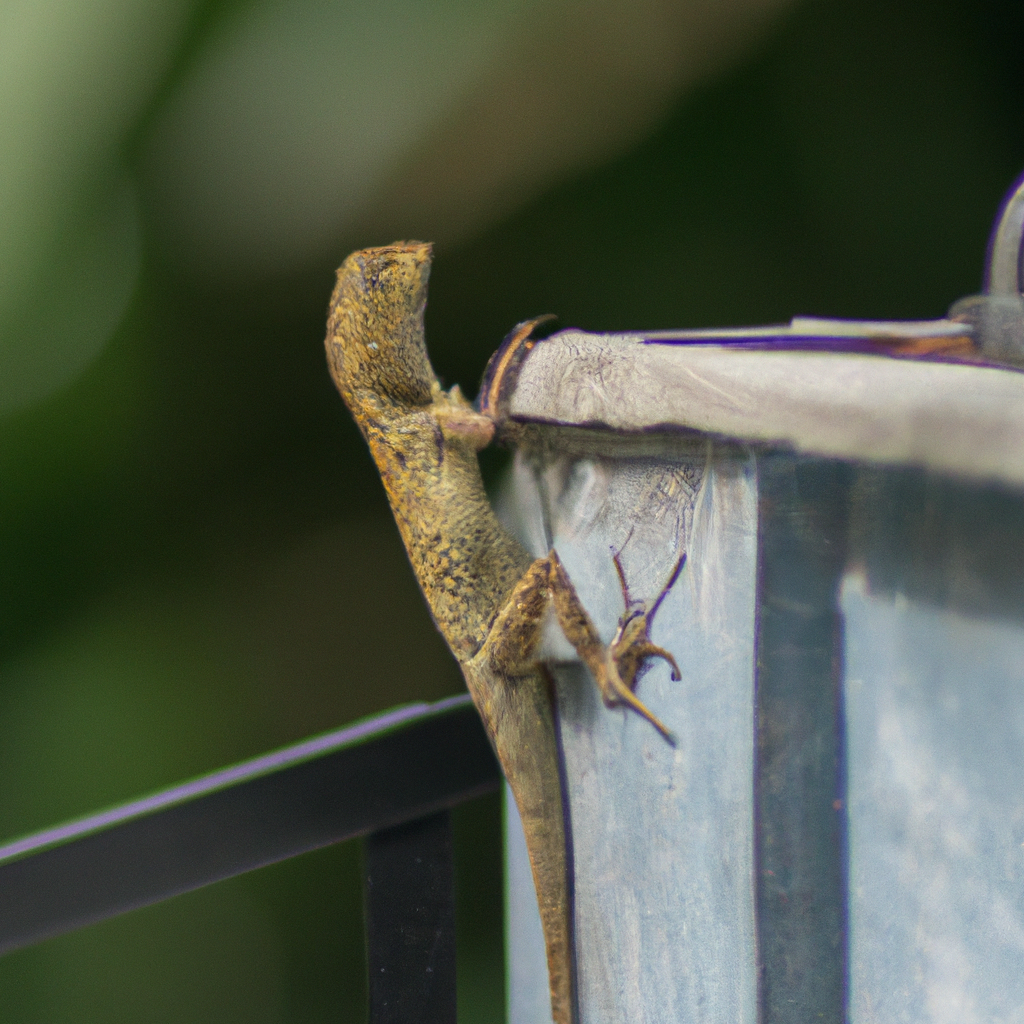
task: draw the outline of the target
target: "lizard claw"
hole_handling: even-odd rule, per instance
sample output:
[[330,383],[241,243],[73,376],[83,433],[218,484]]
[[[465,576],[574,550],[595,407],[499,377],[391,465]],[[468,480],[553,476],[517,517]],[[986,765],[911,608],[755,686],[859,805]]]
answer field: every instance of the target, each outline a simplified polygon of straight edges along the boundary
[[654,715],[622,680],[610,655],[608,670],[600,675],[598,679],[603,701],[607,707],[627,706],[644,718],[674,747],[677,745],[675,735]]
[[671,666],[671,680],[676,681],[681,681],[681,672],[673,655],[665,649],[650,642],[642,642],[635,645],[634,652],[640,661],[650,657],[656,657],[664,660]]

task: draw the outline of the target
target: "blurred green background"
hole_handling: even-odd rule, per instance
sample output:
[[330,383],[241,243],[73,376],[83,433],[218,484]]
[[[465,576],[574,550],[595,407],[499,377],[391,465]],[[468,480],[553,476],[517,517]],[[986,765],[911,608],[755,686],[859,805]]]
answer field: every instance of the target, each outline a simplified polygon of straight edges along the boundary
[[[693,327],[782,321],[796,314],[883,318],[940,316],[955,298],[979,290],[987,234],[1001,196],[1024,165],[1024,5],[1008,0],[442,0],[7,0],[0,16],[0,838],[27,832],[406,701],[438,698],[463,688],[413,583],[370,461],[328,378],[321,345],[334,268],[351,248],[411,237],[437,241],[427,328],[436,369],[471,393],[489,355],[513,322],[548,311],[586,329]],[[8,1022],[322,1022],[362,1020],[364,999],[358,844],[348,844],[255,873],[0,960],[0,1018]],[[462,1019],[503,1020],[499,804],[492,798],[458,812]]]

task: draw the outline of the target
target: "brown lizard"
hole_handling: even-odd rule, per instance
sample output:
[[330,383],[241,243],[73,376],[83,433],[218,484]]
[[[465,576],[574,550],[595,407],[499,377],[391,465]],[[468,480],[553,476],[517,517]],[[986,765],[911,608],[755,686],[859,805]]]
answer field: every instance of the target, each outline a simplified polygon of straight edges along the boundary
[[[553,1017],[556,1024],[570,1024],[576,1017],[566,847],[566,808],[560,778],[550,676],[535,654],[543,621],[552,604],[561,628],[592,673],[607,705],[626,705],[650,721],[671,742],[671,734],[634,695],[635,678],[645,658],[664,657],[680,677],[673,657],[648,639],[651,617],[681,568],[681,561],[652,609],[631,599],[617,558],[626,609],[612,644],[603,644],[555,551],[534,560],[497,520],[482,485],[476,454],[495,437],[495,420],[471,407],[457,387],[443,391],[428,361],[422,328],[432,250],[428,244],[409,242],[355,252],[341,265],[330,308],[326,347],[332,377],[363,434],[382,477],[408,555],[438,627],[458,661],[521,813],[545,937]],[[528,326],[521,325],[514,343],[530,345]]]

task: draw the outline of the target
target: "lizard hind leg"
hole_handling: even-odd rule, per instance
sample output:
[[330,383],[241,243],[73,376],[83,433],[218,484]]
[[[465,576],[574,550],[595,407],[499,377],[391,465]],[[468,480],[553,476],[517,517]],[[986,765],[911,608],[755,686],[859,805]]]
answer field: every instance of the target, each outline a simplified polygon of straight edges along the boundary
[[551,603],[549,579],[551,574],[550,555],[533,562],[516,585],[491,627],[484,649],[489,663],[495,670],[512,675],[532,664],[540,639],[541,629]]
[[593,675],[606,707],[626,706],[649,722],[670,744],[675,745],[675,736],[633,692],[638,672],[645,659],[658,656],[670,663],[673,679],[680,679],[679,667],[671,653],[651,642],[648,633],[651,617],[679,574],[685,557],[680,558],[650,613],[641,604],[631,601],[620,562],[616,556],[616,565],[628,609],[611,643],[606,645],[600,637],[557,553],[552,549],[547,556],[533,562],[513,591],[493,625],[481,656],[485,656],[491,668],[511,679],[528,668],[534,660],[542,626],[549,606],[553,605],[561,630]]
[[[650,643],[647,634],[645,613],[630,615],[627,603],[626,623],[621,622],[612,644],[607,645],[602,642],[595,627],[556,552],[552,550],[547,557],[550,567],[550,590],[560,627],[594,677],[606,706],[627,706],[653,725],[671,745],[675,745],[675,736],[634,694],[633,685],[638,667],[646,656],[665,656],[678,674],[672,655]],[[628,590],[619,562],[615,559],[625,597],[629,604]],[[623,627],[630,622],[640,625],[639,631]]]

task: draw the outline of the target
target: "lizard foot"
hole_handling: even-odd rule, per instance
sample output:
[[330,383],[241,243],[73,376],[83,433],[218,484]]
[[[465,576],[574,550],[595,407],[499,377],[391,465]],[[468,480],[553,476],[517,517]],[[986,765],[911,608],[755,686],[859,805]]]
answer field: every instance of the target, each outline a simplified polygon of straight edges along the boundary
[[632,688],[622,679],[610,647],[603,671],[594,674],[601,693],[603,702],[607,707],[628,706],[655,727],[672,746],[676,746],[676,739],[672,731],[653,714],[634,693]]
[[627,704],[649,721],[674,745],[674,736],[635,696],[637,680],[647,658],[661,658],[671,666],[671,678],[675,681],[681,680],[681,672],[673,655],[664,648],[652,643],[649,635],[655,614],[678,577],[685,563],[685,553],[680,556],[661,591],[649,610],[645,601],[638,601],[631,596],[619,553],[614,553],[613,558],[622,591],[625,609],[615,634],[607,649],[607,669],[599,679],[605,704]]
[[675,745],[675,736],[639,699],[634,692],[638,676],[647,658],[658,657],[670,663],[673,680],[680,680],[681,672],[671,653],[651,642],[649,632],[655,613],[677,578],[685,561],[685,555],[680,557],[661,592],[649,609],[646,602],[633,600],[629,592],[619,554],[613,556],[623,593],[625,608],[611,643],[605,645],[600,638],[556,552],[552,550],[546,559],[536,563],[538,572],[548,569],[547,583],[561,628],[593,675],[606,707],[626,706],[651,723],[670,744]]
[[632,653],[641,661],[650,658],[660,658],[666,661],[671,667],[671,680],[676,681],[681,681],[681,672],[672,654],[664,648],[649,642],[636,642]]

